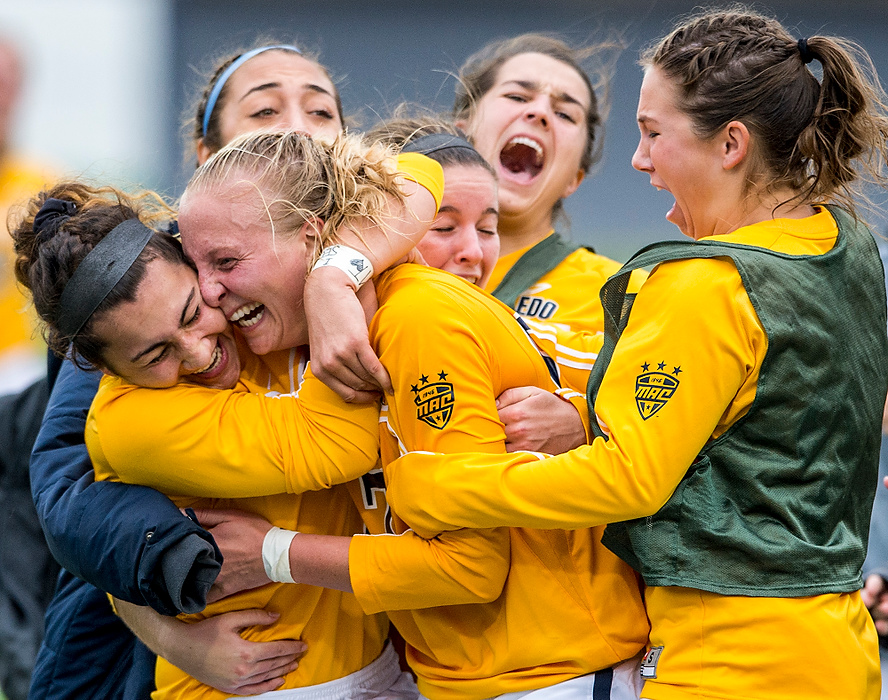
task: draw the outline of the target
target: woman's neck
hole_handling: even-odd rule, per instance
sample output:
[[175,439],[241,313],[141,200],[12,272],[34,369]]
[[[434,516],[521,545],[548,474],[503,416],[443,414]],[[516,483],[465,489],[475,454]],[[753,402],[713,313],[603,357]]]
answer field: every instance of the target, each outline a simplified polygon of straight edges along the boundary
[[515,216],[509,216],[506,212],[501,212],[498,227],[500,238],[500,258],[521,249],[534,245],[547,237],[552,230],[551,212],[547,212],[542,216],[535,216],[525,213]]

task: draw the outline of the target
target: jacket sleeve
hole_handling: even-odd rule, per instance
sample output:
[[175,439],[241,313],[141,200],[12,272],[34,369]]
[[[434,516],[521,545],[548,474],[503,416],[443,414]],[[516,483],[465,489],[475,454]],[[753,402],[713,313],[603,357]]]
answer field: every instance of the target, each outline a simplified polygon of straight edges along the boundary
[[109,482],[95,482],[92,467],[84,442],[84,431],[87,413],[98,386],[100,373],[82,371],[70,362],[65,362],[55,383],[31,458],[31,486],[39,518],[51,551],[58,561],[74,575],[117,597],[139,605],[149,605],[163,614],[200,611],[205,606],[207,593],[221,566],[221,556],[210,535],[186,516],[165,496],[149,488]]

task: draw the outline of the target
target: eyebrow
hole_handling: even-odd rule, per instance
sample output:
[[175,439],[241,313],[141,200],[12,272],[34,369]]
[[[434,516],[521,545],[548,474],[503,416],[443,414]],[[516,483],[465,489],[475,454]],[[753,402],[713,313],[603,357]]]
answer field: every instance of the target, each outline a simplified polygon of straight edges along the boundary
[[[249,90],[240,98],[239,102],[241,102],[254,92],[281,88],[282,86],[280,82],[271,82],[258,85]],[[302,85],[303,88],[309,91],[329,96],[329,97],[333,98],[333,94],[325,88],[316,84],[308,83]]]
[[[445,205],[439,208],[438,213],[458,213],[459,211],[458,207],[451,205]],[[500,212],[495,208],[489,207],[481,213],[484,215],[492,214],[498,217]]]
[[[167,341],[164,340],[154,343],[132,357],[130,362],[134,364],[139,360],[156,349],[165,345]],[[186,325],[186,317],[196,293],[194,288],[192,288],[182,310],[180,318],[180,326]]]
[[[541,84],[534,81],[518,80],[511,80],[503,83],[503,85],[515,84],[522,88],[533,92],[537,92],[541,90]],[[568,93],[563,92],[552,95],[558,101],[576,105],[587,112],[588,107]]]

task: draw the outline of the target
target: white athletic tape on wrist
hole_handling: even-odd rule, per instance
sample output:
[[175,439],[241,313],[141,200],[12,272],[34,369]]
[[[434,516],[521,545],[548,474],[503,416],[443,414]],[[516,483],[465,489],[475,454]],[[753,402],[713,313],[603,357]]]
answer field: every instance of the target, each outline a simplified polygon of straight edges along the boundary
[[266,574],[271,581],[283,583],[295,583],[291,573],[289,558],[289,546],[297,532],[287,530],[277,527],[273,527],[267,533],[264,539],[262,549],[262,558]]
[[340,244],[337,244],[324,248],[318,260],[313,266],[313,270],[321,267],[332,266],[344,271],[356,285],[358,289],[367,281],[373,277],[373,267],[371,261],[360,252],[354,249]]

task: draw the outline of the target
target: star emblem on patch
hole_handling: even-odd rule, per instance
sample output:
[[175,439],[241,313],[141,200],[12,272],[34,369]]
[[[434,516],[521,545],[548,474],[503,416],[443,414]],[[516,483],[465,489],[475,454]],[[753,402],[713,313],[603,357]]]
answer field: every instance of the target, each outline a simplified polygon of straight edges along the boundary
[[[451,417],[455,401],[455,396],[452,382],[444,381],[449,374],[443,370],[439,372],[421,375],[417,383],[411,386],[414,395],[413,399],[417,409],[417,419],[438,430],[445,428]],[[429,376],[437,376],[440,381],[430,381]]]
[[[636,377],[635,388],[635,399],[638,410],[643,420],[647,420],[659,412],[673,396],[680,384],[678,375],[683,372],[680,366],[674,366],[671,372],[665,371],[667,366],[665,361],[654,363],[645,362],[641,366],[642,372]],[[650,365],[655,365],[658,369],[650,370]]]

